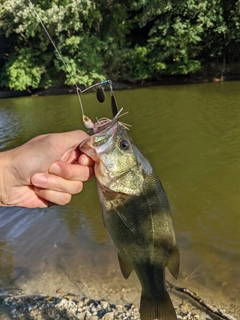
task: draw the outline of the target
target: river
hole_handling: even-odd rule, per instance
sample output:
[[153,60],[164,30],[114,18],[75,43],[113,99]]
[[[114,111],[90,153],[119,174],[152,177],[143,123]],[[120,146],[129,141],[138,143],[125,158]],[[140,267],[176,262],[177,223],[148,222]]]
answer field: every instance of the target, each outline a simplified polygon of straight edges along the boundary
[[[170,203],[176,234],[181,256],[181,267],[179,279],[175,283],[180,286],[187,287],[215,305],[225,306],[231,312],[231,304],[238,305],[240,288],[239,276],[240,272],[240,125],[240,82],[148,87],[131,90],[115,91],[118,106],[129,112],[121,121],[131,124],[130,134],[136,144],[151,163],[158,174],[167,194]],[[20,289],[27,293],[88,295],[97,299],[106,297],[115,302],[133,302],[138,304],[140,289],[136,276],[132,275],[128,281],[124,280],[119,269],[115,250],[102,223],[101,213],[94,179],[84,184],[83,192],[75,196],[69,205],[61,207],[56,206],[46,209],[26,209],[14,207],[0,207],[0,288]],[[79,104],[76,95],[61,95],[63,96],[27,97],[0,100],[0,150],[6,150],[19,145],[37,135],[44,133],[83,129]],[[110,116],[110,103],[108,97],[103,105],[98,102],[94,93],[83,93],[82,100],[85,112],[90,118]],[[168,280],[173,281],[172,277],[168,274]]]

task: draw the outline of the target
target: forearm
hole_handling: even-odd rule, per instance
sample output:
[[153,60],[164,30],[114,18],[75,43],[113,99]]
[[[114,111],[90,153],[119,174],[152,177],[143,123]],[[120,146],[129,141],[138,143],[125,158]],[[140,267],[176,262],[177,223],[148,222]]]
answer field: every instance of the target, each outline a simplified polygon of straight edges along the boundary
[[12,161],[10,153],[11,153],[11,151],[8,151],[4,152],[0,152],[0,206],[5,206],[8,200],[8,191],[10,182],[9,180],[11,173],[11,161]]

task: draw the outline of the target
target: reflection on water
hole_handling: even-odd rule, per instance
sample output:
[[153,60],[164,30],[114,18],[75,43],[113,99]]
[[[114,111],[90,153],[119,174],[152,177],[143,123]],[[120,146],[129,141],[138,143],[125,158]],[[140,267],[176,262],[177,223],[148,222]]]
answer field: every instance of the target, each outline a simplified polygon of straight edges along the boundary
[[[239,247],[240,239],[239,229],[240,185],[240,89],[240,82],[232,83],[153,87],[127,91],[116,91],[116,97],[119,105],[129,112],[123,121],[132,125],[130,132],[133,139],[150,161],[160,177],[169,199],[181,254],[181,273],[178,284],[189,288],[210,299],[217,304],[221,301],[223,305],[238,301],[240,263]],[[0,208],[0,287],[19,287],[29,292],[42,292],[52,294],[59,292],[103,296],[120,292],[123,288],[136,288],[129,295],[124,291],[124,300],[137,303],[140,289],[135,276],[131,276],[128,282],[122,279],[117,263],[116,253],[103,226],[94,180],[85,184],[84,192],[74,197],[70,205],[63,207],[53,207],[42,210],[31,210],[15,208]],[[0,101],[0,150],[11,148],[41,133],[63,131],[82,128],[80,110],[76,96],[69,96],[9,99]],[[103,106],[97,102],[94,94],[85,94],[82,99],[86,114],[92,118],[106,116],[110,116],[110,102]]]

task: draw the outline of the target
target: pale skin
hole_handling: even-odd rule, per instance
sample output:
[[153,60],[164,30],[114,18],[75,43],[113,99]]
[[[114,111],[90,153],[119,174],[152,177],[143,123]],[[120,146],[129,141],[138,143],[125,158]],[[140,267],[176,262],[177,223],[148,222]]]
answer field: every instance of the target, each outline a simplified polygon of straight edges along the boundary
[[93,168],[94,164],[93,160],[79,151],[78,147],[81,142],[89,137],[84,131],[78,130],[68,132],[49,134],[38,136],[34,138],[22,145],[14,149],[0,153],[0,206],[19,206],[29,208],[40,208],[47,207],[51,204],[64,205],[70,202],[72,195],[82,191],[84,182],[92,178],[94,174]]

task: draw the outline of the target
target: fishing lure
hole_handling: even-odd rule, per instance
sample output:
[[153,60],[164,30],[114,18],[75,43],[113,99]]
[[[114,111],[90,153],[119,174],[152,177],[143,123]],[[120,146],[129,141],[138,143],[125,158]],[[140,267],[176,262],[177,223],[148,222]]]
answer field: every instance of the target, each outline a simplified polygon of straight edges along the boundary
[[129,112],[126,112],[122,114],[120,113],[124,110],[123,109],[122,107],[113,118],[114,119],[104,118],[106,117],[98,119],[97,120],[95,123],[88,117],[89,116],[83,115],[83,123],[86,128],[91,130],[91,133],[94,134],[102,131],[107,128],[109,128],[109,124],[112,122],[114,125],[115,121],[112,120],[117,120],[119,124],[119,125],[128,130],[132,126],[123,122],[118,121],[118,120],[120,117],[125,115]]
[[[114,93],[112,88],[112,84],[111,80],[105,80],[105,81],[93,85],[81,91],[80,93],[86,92],[88,90],[94,87],[97,87],[96,94],[97,100],[101,103],[105,101],[105,94],[104,90],[103,85],[108,84],[109,88],[110,88],[111,102],[111,106],[112,114],[114,119],[118,119],[121,115],[122,116],[128,113],[126,113],[120,114],[123,110],[123,108],[121,108],[119,112],[118,107]],[[85,127],[86,128],[91,130],[93,134],[94,134],[103,130],[108,127],[109,123],[113,120],[112,119],[104,118],[99,119],[94,123],[89,117],[84,114],[82,104],[81,102],[82,118],[82,120]],[[127,124],[122,122],[118,123],[126,129],[129,129],[130,125]]]

